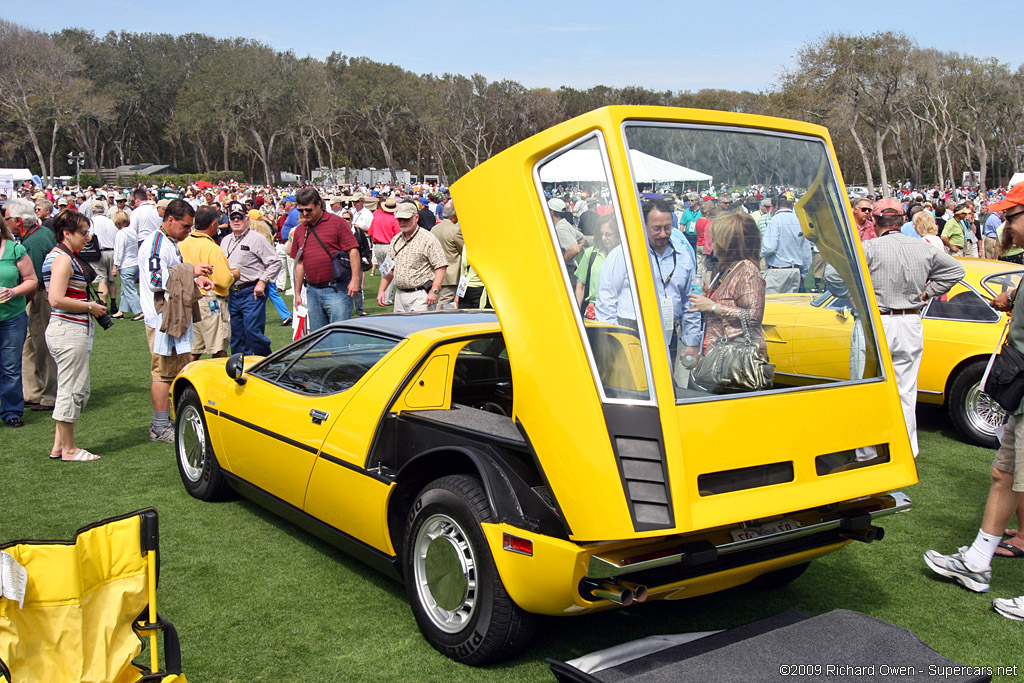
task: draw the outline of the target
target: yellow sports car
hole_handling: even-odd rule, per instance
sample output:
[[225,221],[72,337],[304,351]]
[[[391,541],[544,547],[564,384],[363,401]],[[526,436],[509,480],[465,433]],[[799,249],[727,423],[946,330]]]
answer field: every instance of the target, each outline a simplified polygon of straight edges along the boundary
[[[992,297],[1017,286],[1024,270],[1015,264],[975,259],[960,259],[966,276],[945,295],[929,302],[922,311],[924,347],[918,382],[918,402],[947,406],[952,424],[965,440],[978,445],[997,447],[996,430],[1004,421],[1005,412],[981,390],[980,383],[989,358],[1003,336],[1007,316],[988,305]],[[861,321],[848,297],[827,292],[820,294],[776,294],[767,296],[763,326],[770,358],[780,379],[793,373],[845,379],[856,373],[857,359],[851,360],[851,335],[859,335]]]
[[[327,326],[267,357],[190,363],[172,385],[178,470],[189,493],[205,501],[237,491],[404,581],[414,616],[428,642],[451,658],[477,666],[511,656],[526,647],[539,615],[576,615],[646,600],[672,600],[707,594],[755,580],[770,586],[795,579],[814,559],[856,540],[869,542],[883,537],[876,519],[911,508],[909,498],[893,490],[917,481],[888,355],[867,329],[857,379],[794,370],[772,382],[724,391],[692,388],[682,358],[701,337],[699,317],[686,311],[695,254],[682,241],[670,240],[672,204],[641,197],[654,184],[681,192],[695,182],[758,183],[795,189],[805,234],[843,277],[859,310],[878,322],[827,130],[816,125],[767,117],[659,107],[608,107],[560,124],[497,155],[453,184],[452,191],[470,259],[486,286],[497,312],[442,312],[364,317]],[[573,220],[561,198],[591,202],[620,238],[599,272],[614,293],[617,315],[586,319],[576,299]],[[875,457],[856,458],[868,446]],[[807,419],[825,412],[829,421]]]

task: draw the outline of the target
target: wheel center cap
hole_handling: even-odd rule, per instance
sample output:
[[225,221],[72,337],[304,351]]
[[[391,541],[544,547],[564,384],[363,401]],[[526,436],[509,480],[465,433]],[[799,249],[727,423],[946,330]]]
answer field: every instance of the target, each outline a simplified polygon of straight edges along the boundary
[[437,605],[443,609],[451,611],[461,606],[466,598],[468,587],[468,582],[458,548],[450,539],[442,536],[433,540],[428,547],[424,560],[424,566],[428,588]]

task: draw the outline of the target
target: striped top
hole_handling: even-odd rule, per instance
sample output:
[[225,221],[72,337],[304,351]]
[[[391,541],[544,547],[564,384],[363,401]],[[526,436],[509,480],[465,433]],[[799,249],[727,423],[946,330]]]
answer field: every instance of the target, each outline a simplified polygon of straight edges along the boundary
[[[71,259],[73,272],[67,284],[66,296],[71,299],[81,301],[87,301],[86,291],[87,285],[82,268],[75,260]],[[90,314],[86,311],[67,311],[57,308],[52,308],[51,319],[58,319],[86,326],[90,325]],[[55,249],[47,254],[42,266],[43,281],[48,291],[50,285],[52,266],[55,258],[69,258],[65,252]]]

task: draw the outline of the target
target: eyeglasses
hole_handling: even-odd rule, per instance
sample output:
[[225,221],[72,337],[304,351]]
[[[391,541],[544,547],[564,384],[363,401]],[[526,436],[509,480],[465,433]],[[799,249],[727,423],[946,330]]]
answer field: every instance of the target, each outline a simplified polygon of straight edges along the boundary
[[1012,214],[1008,214],[1004,213],[1003,219],[1007,225],[1015,218],[1023,214],[1024,214],[1024,211],[1020,211]]
[[301,214],[312,214],[315,210],[315,208],[297,208],[296,210]]
[[672,229],[671,224],[662,226],[656,225],[652,225],[648,226],[649,231],[656,234],[659,233],[671,233]]
[[870,214],[871,212],[871,208],[869,207],[858,207],[856,210],[861,212]]
[[247,216],[244,214],[236,214],[238,213],[229,215],[229,219],[232,220],[242,220]]

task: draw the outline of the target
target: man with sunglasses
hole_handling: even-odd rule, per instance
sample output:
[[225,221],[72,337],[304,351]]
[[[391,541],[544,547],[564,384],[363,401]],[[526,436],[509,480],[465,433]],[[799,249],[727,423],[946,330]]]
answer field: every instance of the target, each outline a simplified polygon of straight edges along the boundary
[[[301,221],[294,231],[290,256],[295,262],[294,281],[294,304],[296,308],[305,302],[308,313],[307,318],[309,331],[313,331],[333,322],[350,319],[354,298],[361,291],[361,262],[357,242],[347,221],[324,210],[323,200],[315,189],[306,187],[299,190],[295,196]],[[341,263],[341,273],[335,274],[334,258],[336,254],[348,255],[347,268]],[[304,296],[301,288],[304,282],[306,286]]]
[[235,282],[231,287],[228,302],[231,325],[231,353],[265,356],[269,354],[271,349],[270,340],[265,334],[267,287],[277,276],[282,266],[267,238],[254,230],[250,230],[250,219],[244,204],[236,200],[228,205],[228,216],[231,233],[223,239],[220,246],[235,277]]
[[855,199],[852,204],[855,223],[861,240],[866,241],[877,236],[871,216],[872,201],[865,197]]

